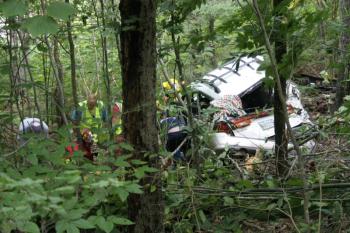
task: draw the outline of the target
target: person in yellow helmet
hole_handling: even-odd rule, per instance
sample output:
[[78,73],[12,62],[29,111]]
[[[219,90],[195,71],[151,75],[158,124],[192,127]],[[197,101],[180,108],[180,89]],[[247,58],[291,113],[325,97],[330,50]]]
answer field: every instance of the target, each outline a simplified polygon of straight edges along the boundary
[[177,91],[180,95],[181,90],[181,86],[177,79],[174,78],[170,80],[170,84],[168,81],[163,82],[162,85],[163,88],[167,95],[168,94],[169,96],[173,96],[171,97],[176,98],[175,92],[176,93]]
[[[162,117],[165,117],[169,115],[169,108],[168,110],[169,105],[177,105],[178,100],[177,99],[179,96],[181,99],[181,89],[182,91],[180,84],[178,80],[174,78],[173,77],[170,81],[170,84],[168,81],[162,82],[162,86],[164,93],[162,100],[163,100],[163,104],[162,105],[158,103],[157,102],[158,108],[162,113]],[[178,92],[178,96],[177,94]]]
[[122,104],[117,102],[116,101],[112,109],[112,126],[114,130],[115,135],[117,135],[117,136],[122,134],[122,123],[121,119],[122,115]]
[[103,124],[107,122],[107,111],[102,101],[97,100],[96,94],[91,94],[86,98],[88,99],[79,103],[79,108],[73,111],[72,115],[72,119],[74,123],[79,125],[81,132],[85,129],[89,129],[93,135],[94,141],[103,141],[105,138],[104,133],[101,132]]

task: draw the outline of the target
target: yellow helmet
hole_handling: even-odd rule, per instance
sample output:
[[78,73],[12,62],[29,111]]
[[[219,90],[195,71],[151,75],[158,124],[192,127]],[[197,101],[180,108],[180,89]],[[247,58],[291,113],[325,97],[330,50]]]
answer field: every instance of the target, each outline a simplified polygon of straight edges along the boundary
[[[167,91],[174,90],[174,89],[171,84],[167,81],[166,81],[162,83],[162,85],[165,91]],[[179,84],[178,80],[174,78],[175,79],[171,79],[171,82],[175,88],[176,91],[180,91],[181,90],[181,86]]]

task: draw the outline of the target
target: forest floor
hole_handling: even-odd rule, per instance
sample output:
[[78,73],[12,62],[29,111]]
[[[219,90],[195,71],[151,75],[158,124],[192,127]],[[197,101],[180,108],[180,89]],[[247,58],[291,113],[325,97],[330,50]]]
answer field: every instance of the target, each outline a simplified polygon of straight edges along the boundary
[[[326,87],[307,84],[299,87],[302,95],[302,102],[305,108],[308,112],[312,121],[317,124],[320,130],[320,136],[315,139],[316,145],[315,150],[306,156],[306,168],[309,178],[315,175],[316,172],[323,171],[331,177],[328,183],[345,182],[350,179],[350,157],[347,156],[350,148],[349,138],[346,133],[339,133],[337,129],[341,128],[344,120],[331,114],[331,108],[335,95],[334,88],[329,86]],[[262,220],[251,220],[242,222],[242,230],[247,233],[264,232],[285,233],[298,232],[289,217],[280,216],[282,217],[270,221]],[[336,222],[332,221],[332,217],[323,213],[322,224],[322,232],[332,232],[336,229],[337,232],[347,232],[350,226],[350,218],[345,214],[342,219],[342,222]],[[311,220],[314,226],[318,224],[319,218],[318,211],[310,214]],[[293,218],[297,218],[299,222],[303,222],[303,214],[293,216]],[[274,174],[275,165],[270,165],[268,173]]]

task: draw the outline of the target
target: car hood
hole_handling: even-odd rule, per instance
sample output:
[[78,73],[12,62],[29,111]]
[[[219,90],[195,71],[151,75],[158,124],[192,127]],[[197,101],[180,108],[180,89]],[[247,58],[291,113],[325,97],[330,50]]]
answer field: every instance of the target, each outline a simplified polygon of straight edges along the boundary
[[255,58],[247,57],[243,57],[239,59],[239,68],[240,69],[236,70],[237,60],[231,61],[220,67],[208,73],[198,81],[191,83],[192,90],[198,91],[205,94],[213,100],[217,99],[225,95],[235,95],[240,96],[244,93],[248,91],[262,81],[265,76],[265,71],[259,71],[258,68],[263,59],[262,55]]

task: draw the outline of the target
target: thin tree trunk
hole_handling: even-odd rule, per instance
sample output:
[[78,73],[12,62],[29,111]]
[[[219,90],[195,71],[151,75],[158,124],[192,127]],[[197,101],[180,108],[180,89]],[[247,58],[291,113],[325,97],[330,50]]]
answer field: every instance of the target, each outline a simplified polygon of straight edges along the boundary
[[[350,36],[348,31],[345,30],[341,33],[339,45],[340,49],[340,61],[341,67],[338,72],[337,82],[336,93],[335,105],[333,109],[334,111],[338,109],[343,103],[343,99],[345,95],[349,93],[349,84],[346,82],[349,78],[349,74],[350,64],[349,60],[348,51],[350,43]],[[340,0],[339,5],[340,13],[340,17],[345,29],[350,27],[350,0]]]
[[113,20],[113,24],[114,28],[115,40],[118,54],[118,58],[120,64],[121,62],[121,56],[120,39],[120,33],[119,24],[117,20],[117,16],[116,7],[114,0],[111,0],[112,8],[113,16],[114,14]]
[[[22,109],[20,108],[19,101],[19,90],[17,89],[16,80],[19,80],[16,77],[17,70],[18,68],[15,61],[18,60],[16,56],[16,51],[13,51],[14,44],[14,42],[16,47],[16,38],[14,38],[18,35],[11,29],[7,31],[7,36],[8,52],[9,58],[10,74],[9,78],[10,78],[11,89],[10,98],[11,112],[12,110],[13,100],[15,100],[16,107],[21,121],[23,120],[24,116]],[[8,21],[9,24],[11,24],[11,21]]]
[[211,66],[214,68],[218,66],[217,57],[215,47],[215,34],[216,34],[214,26],[215,26],[215,18],[214,16],[210,16],[209,20],[209,24],[208,28],[209,32],[209,38],[210,45],[212,49],[212,55],[210,59],[211,63]]
[[[310,223],[309,206],[310,200],[308,190],[309,186],[307,176],[305,170],[305,161],[295,137],[293,133],[292,128],[289,121],[287,110],[285,95],[282,88],[280,75],[279,73],[277,60],[274,53],[273,53],[271,44],[264,24],[264,21],[258,6],[257,0],[253,0],[253,7],[255,11],[259,21],[260,26],[263,32],[265,44],[271,61],[274,75],[275,83],[276,83],[275,87],[277,87],[277,92],[275,92],[275,95],[278,95],[282,106],[283,111],[283,115],[284,121],[287,127],[293,145],[298,157],[298,164],[300,168],[301,172],[301,178],[303,181],[303,194],[304,198],[303,200],[305,224],[307,227],[306,232],[311,232],[309,227]],[[278,7],[282,0],[278,0],[274,2],[274,7]]]
[[[160,161],[158,156],[144,156],[148,153],[157,154],[159,149],[158,140],[158,133],[156,119],[156,97],[155,93],[156,83],[156,25],[155,21],[156,13],[156,0],[121,0],[119,8],[121,15],[121,21],[122,27],[126,30],[121,30],[123,101],[123,126],[126,140],[133,145],[135,149],[133,153],[134,158],[148,161],[149,166],[160,168]],[[144,188],[143,195],[131,194],[128,199],[129,218],[136,223],[130,226],[129,232],[164,232],[163,224],[164,212],[164,208],[163,197],[161,189],[161,173],[157,172],[148,175],[141,180],[141,184]],[[157,190],[151,191],[152,186]]]
[[[110,84],[109,69],[108,56],[107,43],[106,32],[105,11],[104,0],[100,0],[101,11],[102,19],[102,24],[103,30],[101,33],[102,50],[103,58],[103,72],[105,87],[106,87],[107,103],[106,105],[108,116],[111,116],[111,89]],[[109,129],[112,129],[112,118],[108,117],[107,125]],[[113,134],[112,130],[110,130],[110,138],[112,141]]]
[[[176,41],[174,30],[171,30],[171,35],[172,43],[175,55],[175,61],[177,70],[178,68],[179,78],[179,83],[183,91],[186,100],[186,104],[187,108],[186,111],[188,119],[188,126],[192,129],[190,134],[191,138],[191,153],[192,151],[191,158],[193,161],[194,165],[199,168],[200,161],[200,157],[198,156],[197,151],[199,143],[195,134],[194,126],[194,120],[191,107],[191,100],[190,96],[187,91],[185,84],[184,86],[185,81],[185,77],[183,71],[183,66],[181,61],[180,50],[180,46],[179,37]],[[172,22],[175,27],[175,23],[174,16],[172,13],[171,18]]]
[[41,119],[42,119],[40,107],[38,99],[38,97],[36,89],[35,81],[30,68],[29,63],[28,56],[27,58],[26,48],[24,48],[24,43],[25,45],[24,39],[21,35],[21,33],[17,32],[19,40],[21,45],[21,49],[26,67],[27,67],[28,75],[29,73],[30,80],[32,84],[33,93],[34,97],[34,103],[40,120]]
[[[68,20],[67,23],[67,33],[69,45],[71,70],[71,78],[72,92],[74,107],[77,108],[78,108],[78,97],[77,90],[76,71],[76,67],[75,52],[75,48],[73,39],[72,34],[71,20]],[[65,0],[66,3],[69,3],[69,0]]]
[[[63,124],[67,125],[68,121],[66,116],[64,107],[65,107],[64,89],[63,86],[64,85],[62,81],[63,79],[63,70],[61,71],[61,75],[60,73],[58,65],[57,66],[56,61],[57,57],[59,61],[59,55],[54,56],[54,54],[59,52],[54,52],[53,53],[52,48],[47,37],[46,36],[44,40],[48,49],[49,59],[50,57],[50,63],[53,71],[53,75],[55,79],[56,83],[56,90],[57,96],[56,94],[55,99],[58,99],[53,102],[55,102],[57,107],[58,107],[59,115],[61,116]],[[58,45],[55,45],[56,49],[57,49]]]
[[57,116],[57,120],[58,126],[67,125],[68,123],[65,113],[65,109],[64,88],[64,76],[63,67],[60,58],[59,47],[57,38],[53,38],[53,54],[54,64],[56,68],[57,82],[57,86],[54,94],[56,99],[55,102],[57,103],[56,108]]
[[[286,120],[284,116],[284,103],[281,102],[286,99],[286,80],[288,77],[281,76],[282,72],[279,70],[281,89],[283,96],[283,100],[279,98],[278,93],[278,85],[275,81],[274,92],[274,116],[275,138],[275,150],[277,166],[277,173],[280,177],[284,177],[287,173],[289,168],[287,159],[288,153],[288,140],[286,128]],[[283,57],[286,53],[286,34],[280,31],[281,25],[280,14],[278,14],[274,17],[278,18],[275,21],[275,33],[273,36],[273,40],[275,44],[275,55],[277,64],[283,63],[282,62]],[[282,0],[274,0],[273,3],[274,8],[277,8],[281,4]]]
[[49,95],[49,77],[47,73],[47,58],[45,53],[42,53],[42,61],[43,73],[45,89],[45,106],[46,118],[46,122],[49,123]]

